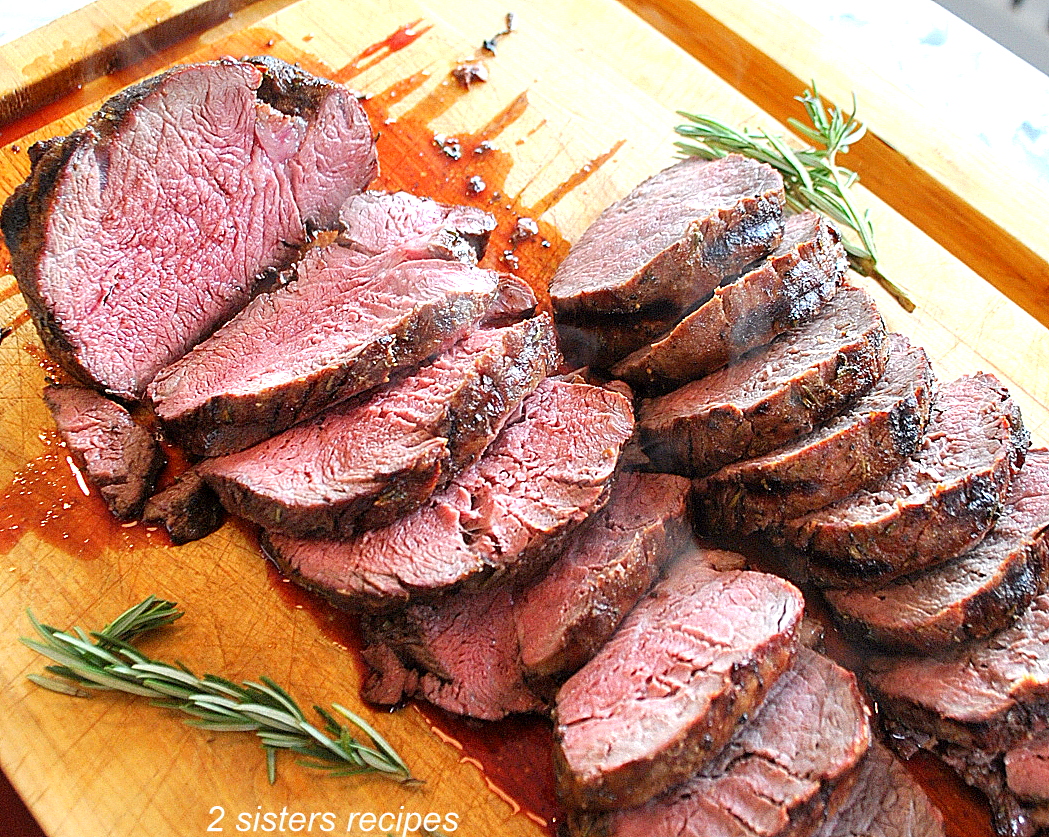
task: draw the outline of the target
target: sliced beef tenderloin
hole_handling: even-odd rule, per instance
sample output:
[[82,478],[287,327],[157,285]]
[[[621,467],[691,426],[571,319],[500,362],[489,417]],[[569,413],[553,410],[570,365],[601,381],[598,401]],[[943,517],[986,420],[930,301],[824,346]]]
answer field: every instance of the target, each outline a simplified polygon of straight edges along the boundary
[[217,530],[224,522],[224,513],[218,497],[195,469],[190,469],[179,476],[172,485],[152,496],[146,504],[142,517],[143,523],[164,528],[173,544],[180,545],[203,538]]
[[625,317],[620,315],[596,316],[583,321],[568,323],[559,321],[558,330],[563,353],[570,368],[589,367],[606,370],[620,359],[660,338],[673,328],[680,316],[680,312],[662,310]]
[[993,808],[1001,811],[1010,810],[1012,819],[1042,833],[1049,829],[1049,732],[1042,730],[1006,752],[1002,760],[1004,765],[1004,783],[997,775],[996,789],[991,792]]
[[789,666],[797,649],[797,635],[804,605],[800,592],[786,581],[769,574],[740,571],[722,572],[681,560],[626,617],[604,648],[558,690],[555,705],[555,757],[560,795],[571,808],[605,810],[638,806],[693,775],[711,760],[728,741],[740,719],[758,707],[769,688]]
[[779,334],[811,318],[835,292],[849,265],[837,229],[815,212],[805,212],[786,219],[782,242],[764,262],[735,281],[718,287],[711,298],[677,324],[670,333],[650,345],[636,351],[613,366],[612,374],[645,391],[667,391],[714,371],[756,347],[766,345]]
[[1036,598],[1014,624],[993,635],[932,655],[906,655],[872,658],[866,678],[892,742],[906,756],[921,748],[932,752],[953,767],[965,781],[988,795],[997,832],[1007,837],[1029,837],[1039,829],[1029,809],[1009,787],[1005,764],[1006,755],[1049,727],[1049,595]]
[[12,268],[48,352],[73,374],[124,399],[137,399],[158,371],[178,358],[246,303],[259,273],[267,268],[287,266],[304,240],[306,225],[331,227],[346,196],[363,188],[376,174],[377,162],[371,127],[359,102],[343,87],[271,58],[180,66],[134,86],[108,100],[82,130],[32,147],[32,173],[5,204],[0,220],[12,258]]
[[363,620],[364,646],[362,656],[373,671],[362,690],[364,698],[376,704],[393,705],[405,698],[419,698],[453,713],[486,720],[498,720],[510,714],[540,711],[545,705],[527,686],[522,674],[513,609],[513,594],[508,591],[486,591],[478,593],[460,594],[431,604],[417,603],[390,617],[372,616]]
[[874,743],[858,768],[852,791],[836,813],[825,821],[812,837],[944,837],[943,816],[902,764],[882,744]]
[[877,484],[825,508],[786,522],[782,529],[787,542],[814,555],[812,570],[823,564],[826,577],[858,580],[889,579],[949,560],[979,542],[999,516],[1014,472],[1022,463],[1030,441],[1018,408],[1006,389],[990,374],[962,377],[944,387],[934,400],[927,430],[917,451],[897,469]]
[[903,576],[887,584],[866,588],[826,590],[825,595],[837,617],[853,630],[876,643],[925,652],[986,635],[1007,625],[1049,583],[1049,451],[1032,449],[1022,470],[1013,480],[1001,517],[987,536],[972,549],[958,557],[927,570]]
[[764,256],[779,243],[782,232],[783,185],[780,175],[767,165],[736,155],[713,161],[691,159],[676,164],[646,180],[625,197],[603,211],[571,249],[551,280],[550,296],[559,320],[601,313],[631,313],[661,304],[681,311],[709,295],[722,280]]
[[[495,590],[447,596],[433,602],[413,604],[393,615],[366,617],[363,622],[366,645],[363,656],[373,670],[364,687],[364,697],[378,704],[395,704],[405,697],[418,697],[456,713],[489,720],[539,708],[552,693],[549,685],[576,671],[607,640],[626,611],[643,595],[686,533],[687,480],[669,475],[624,473],[614,484],[609,502],[587,526],[576,530],[548,574],[535,585],[512,591]],[[722,554],[710,550],[710,560]]]
[[530,580],[548,565],[571,532],[606,503],[620,452],[633,430],[631,403],[624,395],[605,388],[556,379],[547,379],[523,402],[519,418],[507,426],[474,465],[470,466],[414,513],[380,529],[362,532],[343,540],[301,539],[270,533],[263,541],[268,554],[291,578],[347,606],[373,610],[392,610],[414,599],[431,599],[460,587],[473,588]]
[[810,434],[763,456],[734,463],[695,483],[697,517],[708,530],[746,534],[776,525],[840,500],[888,475],[914,452],[922,438],[929,416],[935,378],[926,352],[898,334],[891,334],[889,357],[882,377],[866,394],[852,403],[844,412]]
[[378,255],[396,247],[403,248],[408,258],[424,259],[431,258],[455,260],[475,264],[484,254],[490,236],[496,225],[495,217],[475,207],[442,205],[431,199],[404,192],[386,193],[370,191],[349,197],[342,207],[338,216],[343,229],[340,237],[344,244],[361,253]]
[[75,386],[49,386],[44,389],[43,397],[55,421],[60,436],[76,462],[91,483],[96,487],[112,514],[120,520],[134,520],[140,516],[166,458],[151,432],[135,422],[126,408],[92,390]]
[[497,274],[458,262],[438,260],[389,261],[383,257],[368,258],[340,246],[311,249],[297,267],[297,280],[270,293],[258,296],[232,320],[174,364],[161,371],[147,392],[166,430],[190,452],[211,457],[242,450],[322,411],[329,406],[387,381],[396,369],[415,365],[463,337],[484,318],[498,291]]
[[850,401],[868,391],[882,375],[889,349],[885,326],[872,298],[863,289],[844,287],[809,322],[781,334],[771,345],[753,351],[738,362],[662,396],[643,401],[639,409],[638,426],[642,446],[656,468],[686,475],[703,476],[732,461],[763,454],[806,433],[842,410]]
[[275,532],[311,537],[339,537],[360,529],[386,525],[418,508],[431,494],[478,457],[516,407],[560,362],[551,318],[547,315],[499,329],[480,329],[425,367],[364,397],[334,407],[244,451],[202,462],[199,468],[229,510]]
[[572,837],[782,837],[808,834],[846,802],[858,774],[853,770],[870,747],[869,713],[852,674],[828,659],[802,647],[794,666],[780,677],[754,715],[739,727],[713,762],[680,785],[638,807],[603,815],[569,812],[569,831]]
[[608,639],[624,616],[650,587],[672,555],[682,547],[691,532],[688,517],[688,480],[673,475],[627,472],[616,480],[609,503],[586,529],[575,536],[542,579],[519,593],[514,604],[522,664],[529,679],[542,684],[556,682],[580,668]]

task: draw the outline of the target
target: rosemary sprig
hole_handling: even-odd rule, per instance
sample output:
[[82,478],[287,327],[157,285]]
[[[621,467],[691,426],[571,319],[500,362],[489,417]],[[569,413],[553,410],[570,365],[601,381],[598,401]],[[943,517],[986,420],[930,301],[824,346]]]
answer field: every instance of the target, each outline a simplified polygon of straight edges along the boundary
[[852,113],[846,114],[837,106],[827,109],[814,85],[797,98],[803,105],[811,124],[807,125],[796,119],[790,118],[787,123],[811,144],[800,148],[792,148],[784,138],[761,130],[745,129],[739,132],[710,116],[679,112],[690,123],[677,126],[677,133],[696,142],[675,142],[683,155],[713,159],[736,153],[762,161],[777,169],[783,177],[788,207],[792,210],[815,209],[852,231],[856,237],[843,240],[853,270],[877,281],[909,312],[916,308],[906,292],[879,271],[873,231],[868,211],[858,212],[848,197],[849,189],[858,178],[857,173],[837,164],[837,154],[844,153],[867,132],[865,126],[856,119],[856,102],[853,98]]
[[90,690],[111,690],[152,698],[151,704],[191,715],[188,724],[216,732],[255,732],[265,749],[269,781],[275,782],[277,751],[288,750],[300,756],[300,763],[333,776],[376,773],[405,782],[416,782],[399,754],[365,720],[339,704],[333,704],[334,711],[371,740],[364,744],[331,712],[315,705],[314,709],[322,721],[323,730],[311,724],[290,695],[267,676],[255,682],[236,683],[209,673],[200,678],[180,663],[170,664],[147,657],[130,643],[143,633],[172,624],[183,615],[175,603],[150,596],[103,628],[89,634],[78,627],[67,633],[38,621],[30,611],[29,618],[41,639],[21,638],[24,644],[57,663],[46,668],[51,676],[31,674],[27,677],[38,685],[65,694],[88,698]]

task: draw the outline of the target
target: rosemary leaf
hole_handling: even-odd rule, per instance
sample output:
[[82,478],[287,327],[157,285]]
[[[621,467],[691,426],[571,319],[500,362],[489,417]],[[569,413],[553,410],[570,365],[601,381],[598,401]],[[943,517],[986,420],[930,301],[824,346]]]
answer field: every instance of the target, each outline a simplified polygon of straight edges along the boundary
[[739,132],[711,116],[678,111],[688,122],[676,127],[677,134],[691,141],[674,143],[682,155],[711,159],[723,157],[730,153],[738,153],[769,164],[783,176],[788,209],[795,212],[810,209],[817,210],[853,234],[843,239],[851,267],[857,272],[878,282],[909,312],[915,310],[915,304],[901,287],[884,276],[878,268],[873,229],[867,211],[858,212],[848,196],[849,189],[858,179],[857,173],[838,164],[837,157],[865,135],[866,127],[856,119],[856,101],[853,95],[852,111],[847,114],[837,107],[826,108],[814,84],[796,99],[802,103],[810,124],[791,118],[787,124],[811,145],[795,149],[783,137],[748,129]]
[[[275,782],[277,752],[284,749],[306,758],[301,763],[334,776],[376,773],[404,782],[416,782],[406,764],[387,742],[363,719],[336,703],[333,708],[353,725],[347,728],[332,713],[315,706],[325,731],[310,724],[302,710],[285,690],[266,676],[239,684],[210,673],[200,678],[181,662],[169,663],[149,658],[129,643],[144,633],[170,625],[183,615],[175,603],[149,597],[98,631],[89,634],[76,627],[67,633],[38,621],[30,611],[29,618],[40,638],[21,638],[24,644],[58,664],[46,667],[51,676],[31,674],[27,677],[39,686],[68,695],[88,697],[87,689],[108,689],[151,698],[153,705],[187,714],[186,724],[218,732],[254,732],[265,750],[268,778]],[[358,740],[352,729],[364,734],[366,741]]]

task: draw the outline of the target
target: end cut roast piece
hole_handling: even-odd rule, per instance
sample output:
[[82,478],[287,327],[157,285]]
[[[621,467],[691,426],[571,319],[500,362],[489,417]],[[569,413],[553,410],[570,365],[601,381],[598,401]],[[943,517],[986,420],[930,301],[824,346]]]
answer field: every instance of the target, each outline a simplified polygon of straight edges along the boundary
[[956,770],[965,781],[988,795],[997,832],[1004,837],[1029,837],[1049,825],[1049,821],[1035,817],[1049,798],[1049,787],[1040,776],[1028,773],[1029,785],[1019,776],[1020,765],[1014,762],[1012,776],[1008,772],[1009,763],[1025,757],[1020,748],[1039,745],[1036,736],[1049,727],[1049,596],[1040,595],[1013,625],[993,635],[935,655],[874,658],[866,677],[891,740],[907,755],[921,748],[934,753]]
[[360,105],[347,89],[270,57],[181,66],[133,86],[107,101],[82,130],[32,147],[33,171],[5,204],[0,218],[18,282],[48,352],[74,375],[121,398],[137,399],[158,371],[181,356],[245,304],[261,270],[290,264],[308,226],[333,227],[345,197],[362,189],[378,172],[371,127]]
[[114,516],[121,520],[133,520],[139,517],[166,459],[153,435],[144,427],[136,423],[124,407],[89,389],[73,386],[49,386],[44,389],[43,397],[56,423],[60,436],[76,462],[91,483],[98,488],[100,495]]
[[858,768],[851,794],[835,815],[826,820],[812,837],[944,837],[944,818],[905,767],[882,744],[874,743]]
[[378,255],[396,247],[403,248],[407,257],[419,259],[432,258],[454,260],[475,264],[483,256],[490,236],[496,225],[495,217],[475,207],[440,204],[429,198],[419,197],[406,192],[388,193],[369,191],[349,197],[340,210],[339,219],[343,229],[339,240],[354,250],[369,255]]
[[362,654],[372,670],[363,690],[364,698],[379,704],[395,704],[405,697],[418,697],[457,714],[493,720],[510,713],[530,711],[544,706],[549,684],[574,672],[607,640],[626,611],[643,595],[686,533],[687,480],[670,475],[625,473],[614,483],[609,501],[587,526],[577,529],[545,577],[535,585],[512,591],[496,590],[457,594],[426,603],[413,604],[393,615],[366,617],[362,623],[366,645]]
[[320,412],[332,404],[386,382],[397,368],[415,365],[458,340],[483,319],[498,293],[497,274],[455,261],[369,258],[339,245],[311,249],[296,268],[297,280],[255,299],[232,320],[174,364],[161,371],[147,392],[166,430],[192,453],[213,456],[242,450]]
[[697,517],[709,531],[746,534],[775,525],[840,500],[888,475],[915,451],[924,434],[933,395],[934,376],[926,352],[898,334],[890,334],[890,354],[882,377],[871,389],[830,422],[786,446],[756,458],[736,462],[695,483]]
[[569,319],[601,313],[631,313],[657,305],[682,310],[708,296],[723,279],[767,254],[779,242],[782,230],[781,212],[785,201],[781,176],[769,166],[735,154],[709,162],[693,158],[675,165],[651,177],[618,202],[604,210],[571,249],[551,280],[550,293],[557,317]]
[[872,387],[882,374],[890,350],[884,324],[872,298],[863,289],[844,287],[819,312],[814,319],[780,335],[773,343],[749,354],[733,364],[663,396],[645,400],[639,408],[638,425],[641,444],[656,468],[686,475],[703,476],[732,461],[763,454],[814,429]]
[[767,344],[777,335],[811,317],[834,294],[848,267],[847,258],[836,229],[815,212],[805,212],[786,219],[781,243],[765,261],[736,280],[717,288],[711,298],[683,319],[667,334],[649,346],[639,349],[613,366],[612,374],[639,388],[649,391],[667,391],[716,370],[756,347]]
[[682,559],[627,616],[606,646],[559,689],[555,704],[555,755],[559,792],[570,808],[605,810],[635,807],[690,777],[712,760],[729,740],[739,720],[756,709],[771,686],[791,663],[798,646],[798,630],[804,605],[801,593],[788,582],[769,574],[740,571],[721,572]]
[[832,505],[784,524],[784,535],[790,544],[813,553],[812,571],[819,576],[824,565],[827,579],[857,580],[888,579],[948,560],[979,542],[999,516],[1013,475],[1023,462],[1030,440],[1017,406],[1005,388],[991,374],[961,377],[945,386],[934,401],[925,436],[916,452],[882,481]]
[[223,509],[218,498],[195,469],[190,469],[179,476],[173,484],[152,496],[146,504],[142,517],[143,524],[163,527],[174,544],[179,545],[203,538],[215,531],[222,525],[224,518]]
[[246,450],[203,462],[198,469],[218,493],[226,508],[272,531],[301,536],[328,537],[351,534],[355,529],[385,525],[414,510],[480,454],[515,408],[560,362],[551,318],[544,315],[512,326],[477,331],[426,366],[371,393],[336,406]]
[[523,402],[519,418],[508,424],[476,463],[465,470],[415,512],[383,528],[359,533],[342,540],[300,539],[270,533],[265,540],[266,551],[292,579],[351,607],[374,610],[392,610],[414,599],[431,599],[460,587],[473,588],[529,580],[546,567],[575,528],[605,504],[621,450],[633,429],[631,404],[624,395],[605,388],[548,378]]
[[1049,578],[1049,451],[1032,449],[1022,470],[1014,477],[1000,519],[981,542],[955,559],[879,586],[825,590],[826,598],[840,620],[861,635],[880,644],[925,652],[992,633],[1005,626],[1044,589]]
[[737,727],[733,736],[713,762],[680,785],[638,807],[603,815],[569,813],[570,837],[783,837],[809,834],[847,801],[857,775],[853,770],[870,747],[869,713],[852,674],[824,657],[802,647],[794,666],[780,677],[751,719]]

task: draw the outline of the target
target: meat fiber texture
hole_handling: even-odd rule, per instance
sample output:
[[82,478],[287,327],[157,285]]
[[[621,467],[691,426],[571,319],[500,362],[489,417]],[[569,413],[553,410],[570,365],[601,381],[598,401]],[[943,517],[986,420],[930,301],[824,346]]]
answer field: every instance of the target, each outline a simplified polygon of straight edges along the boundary
[[739,720],[759,706],[769,688],[789,666],[798,646],[798,630],[805,604],[796,587],[773,575],[743,571],[721,572],[686,561],[677,561],[663,580],[627,615],[609,642],[558,690],[555,705],[555,757],[560,795],[571,808],[602,810],[635,807],[690,777],[712,760],[731,737]]
[[998,834],[1014,837],[1028,837],[1049,824],[1034,817],[1039,805],[1027,802],[1032,789],[1019,785],[1015,793],[1009,786],[1004,759],[1012,752],[1011,760],[1024,757],[1020,750],[1049,727],[1049,596],[1039,595],[1013,625],[989,637],[957,646],[949,651],[927,656],[888,656],[871,659],[867,680],[891,739],[907,755],[921,748],[934,753],[955,769],[964,780],[988,795]]
[[242,450],[321,412],[324,408],[386,382],[396,369],[413,366],[458,341],[481,322],[496,297],[500,279],[495,273],[456,262],[437,260],[400,261],[400,255],[368,257],[337,245],[311,249],[297,266],[297,279],[270,293],[259,295],[232,320],[174,364],[163,370],[148,388],[149,397],[167,432],[194,454],[216,456]]
[[744,534],[779,525],[784,521],[827,506],[883,479],[915,451],[924,434],[933,395],[934,377],[926,352],[898,334],[889,334],[890,354],[882,377],[869,392],[852,403],[842,414],[800,439],[760,457],[731,464],[695,483],[697,517],[708,531]]
[[882,586],[828,590],[824,593],[836,616],[855,632],[882,645],[920,651],[931,651],[992,633],[1010,623],[1049,583],[1049,451],[1030,451],[1024,467],[1013,480],[1004,510],[993,529],[977,546],[957,558],[927,570],[904,576]]
[[73,386],[49,386],[44,389],[43,397],[55,421],[59,434],[70,453],[90,482],[96,487],[112,514],[120,520],[135,520],[140,516],[166,458],[152,434],[144,427],[136,423],[124,407],[89,389]]
[[452,591],[528,581],[546,568],[573,530],[605,504],[621,450],[633,430],[631,403],[623,394],[605,388],[553,378],[546,380],[523,402],[519,418],[508,424],[480,458],[416,511],[381,529],[363,532],[342,540],[301,539],[270,533],[263,539],[266,550],[289,577],[347,606],[368,610],[391,610],[417,599],[430,599]]
[[670,333],[612,366],[611,373],[641,390],[665,392],[718,369],[756,347],[766,345],[780,333],[811,318],[835,292],[849,265],[837,229],[816,213],[806,212],[786,218],[782,241],[764,262],[738,279],[717,288],[710,299],[679,322]]
[[693,158],[676,164],[640,184],[625,197],[604,210],[571,249],[551,280],[550,295],[558,319],[572,319],[596,314],[629,313],[660,306],[681,311],[709,295],[722,280],[767,254],[778,244],[782,234],[782,210],[785,200],[781,176],[769,166],[735,154],[713,162]]
[[519,404],[560,362],[552,320],[544,315],[512,326],[478,330],[426,366],[371,393],[332,408],[246,450],[203,462],[198,468],[231,511],[271,531],[300,536],[329,537],[349,535],[357,529],[381,527],[418,508],[433,493],[478,457]]
[[245,305],[261,270],[290,264],[309,226],[332,227],[345,197],[362,189],[378,172],[371,126],[359,102],[343,87],[269,57],[179,66],[127,89],[106,102],[82,130],[32,147],[32,173],[5,204],[0,220],[12,258],[12,268],[48,353],[77,377],[123,399],[138,399],[154,376]]
[[436,258],[476,264],[483,255],[496,222],[494,216],[474,207],[442,205],[431,199],[404,192],[386,193],[370,191],[349,197],[340,210],[341,241],[352,249],[368,255],[380,255],[395,246],[404,247],[407,257],[417,259]]
[[802,647],[793,667],[782,675],[752,718],[740,725],[714,761],[679,786],[639,807],[598,816],[576,812],[569,813],[570,837],[784,837],[810,834],[825,818],[831,818],[848,797],[857,776],[854,769],[870,745],[869,713],[852,674],[824,657]]
[[812,553],[814,573],[825,565],[827,579],[889,579],[954,558],[980,541],[1000,515],[1013,474],[1022,464],[1031,439],[1017,407],[1005,387],[991,374],[961,377],[943,388],[933,403],[928,427],[919,449],[883,481],[828,507],[785,523],[782,531],[789,544]]
[[851,794],[835,815],[826,820],[812,837],[944,837],[943,817],[904,766],[883,745],[875,743],[859,766]]
[[890,350],[884,323],[871,297],[860,288],[843,287],[811,321],[781,334],[773,343],[750,353],[736,363],[660,397],[644,400],[639,408],[638,427],[641,446],[657,468],[689,476],[704,476],[730,462],[763,454],[809,432],[844,409],[849,402],[867,392],[881,376]]
[[[568,540],[560,557],[537,584],[510,591],[498,590],[449,596],[430,603],[413,604],[396,614],[363,619],[365,645],[363,656],[373,671],[364,685],[363,696],[373,703],[392,705],[407,697],[417,697],[455,713],[483,719],[498,719],[510,713],[540,710],[552,694],[549,684],[558,683],[585,663],[612,634],[622,617],[649,588],[665,564],[687,536],[687,480],[670,475],[625,472],[615,481],[608,504]],[[729,554],[705,549],[693,560],[727,563]],[[738,564],[743,556],[731,554]]]

